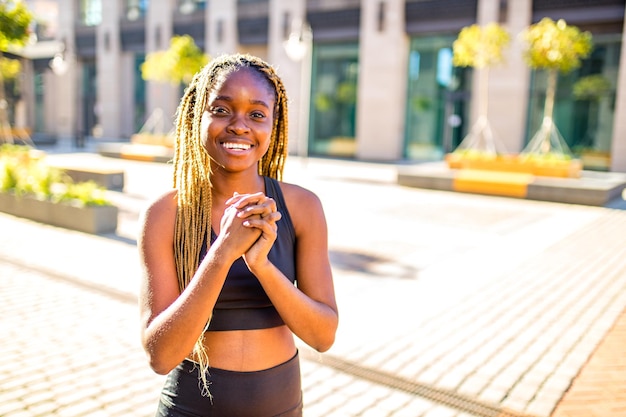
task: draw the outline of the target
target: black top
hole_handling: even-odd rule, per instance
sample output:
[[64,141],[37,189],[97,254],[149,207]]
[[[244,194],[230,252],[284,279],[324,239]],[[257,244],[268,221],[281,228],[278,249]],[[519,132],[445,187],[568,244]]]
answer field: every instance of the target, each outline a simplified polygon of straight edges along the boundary
[[[234,262],[230,269],[213,311],[213,316],[206,330],[211,331],[244,330],[259,329],[276,327],[285,324],[274,307],[258,280],[248,269],[242,257]],[[268,258],[291,282],[295,283],[295,232],[278,181],[265,176],[265,194],[274,199],[278,210],[283,215],[277,223],[278,228],[276,240],[269,253]],[[202,244],[201,259],[205,256],[207,251],[206,244]],[[217,238],[211,229],[211,244]]]

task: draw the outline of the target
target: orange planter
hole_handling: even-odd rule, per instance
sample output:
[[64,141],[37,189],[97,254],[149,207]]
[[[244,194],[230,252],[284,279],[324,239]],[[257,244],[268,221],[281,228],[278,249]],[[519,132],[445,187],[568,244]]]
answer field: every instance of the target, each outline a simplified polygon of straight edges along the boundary
[[582,164],[580,160],[576,159],[567,160],[549,159],[542,159],[538,157],[514,155],[509,155],[487,156],[483,157],[475,155],[471,156],[458,155],[452,154],[445,155],[445,159],[450,169],[469,169],[476,170],[531,174],[539,176],[560,177],[580,177],[582,169]]

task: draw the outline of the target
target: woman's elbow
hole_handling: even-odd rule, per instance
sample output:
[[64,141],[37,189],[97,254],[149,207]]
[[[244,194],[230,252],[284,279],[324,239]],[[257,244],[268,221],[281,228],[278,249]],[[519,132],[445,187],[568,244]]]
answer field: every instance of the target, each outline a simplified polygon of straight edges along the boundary
[[166,375],[170,372],[175,368],[176,364],[171,363],[171,361],[164,360],[156,355],[152,355],[148,354],[148,360],[150,368],[157,374],[162,375]]
[[315,350],[321,353],[328,351],[333,345],[335,341],[338,324],[337,316],[333,321],[332,325],[330,325],[326,331],[318,335],[318,337],[314,346],[312,346]]
[[165,352],[144,340],[144,351],[146,355],[150,368],[156,373],[160,375],[165,375],[167,374],[178,365],[172,359],[172,355]]
[[322,340],[318,341],[318,342],[313,348],[317,351],[321,353],[328,351],[332,346],[334,343],[335,338],[333,333],[332,337],[325,338]]

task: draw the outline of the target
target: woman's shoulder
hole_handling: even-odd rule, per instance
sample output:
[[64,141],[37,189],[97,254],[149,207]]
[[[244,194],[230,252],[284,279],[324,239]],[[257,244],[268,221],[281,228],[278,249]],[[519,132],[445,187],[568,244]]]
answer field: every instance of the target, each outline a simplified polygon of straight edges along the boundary
[[171,214],[175,215],[177,208],[177,189],[171,189],[158,196],[148,203],[143,214],[146,219],[150,219],[153,221],[157,221],[165,217],[170,217]]
[[170,189],[153,198],[149,203],[148,208],[154,207],[169,206],[173,204],[175,206],[177,203],[177,189]]
[[324,218],[322,204],[320,199],[313,191],[298,185],[284,182],[280,182],[280,186],[282,191],[285,202],[294,223],[298,223],[298,219],[306,222],[317,216]]
[[281,181],[279,183],[283,194],[288,203],[295,202],[293,203],[309,204],[313,202],[319,202],[319,198],[315,193],[310,190],[298,185]]

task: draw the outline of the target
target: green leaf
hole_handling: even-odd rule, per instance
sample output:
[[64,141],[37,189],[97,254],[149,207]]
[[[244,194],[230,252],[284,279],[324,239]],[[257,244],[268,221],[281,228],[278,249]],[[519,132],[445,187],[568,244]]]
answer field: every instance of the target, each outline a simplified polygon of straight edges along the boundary
[[529,66],[536,69],[554,69],[566,73],[580,66],[581,60],[589,55],[592,49],[592,35],[588,32],[581,32],[577,27],[568,25],[562,19],[555,22],[549,18],[544,18],[539,22],[532,25],[521,33],[527,47],[524,56]]
[[0,76],[5,80],[12,80],[16,78],[19,74],[21,69],[21,65],[19,60],[2,57],[0,60]]
[[15,0],[0,0],[0,51],[6,51],[11,46],[23,46],[28,40],[30,35],[29,26],[33,18],[23,1]]
[[159,51],[148,54],[145,62],[141,65],[142,79],[165,83],[167,82],[174,85],[189,84],[195,74],[208,63],[209,57],[200,50],[195,43],[192,37],[188,35],[175,36],[171,39],[169,49],[165,51]]
[[462,29],[458,37],[453,44],[453,65],[463,67],[469,67],[484,68],[496,65],[504,61],[503,52],[510,42],[510,36],[504,28],[495,23],[490,23],[483,27],[476,25],[469,26]]

